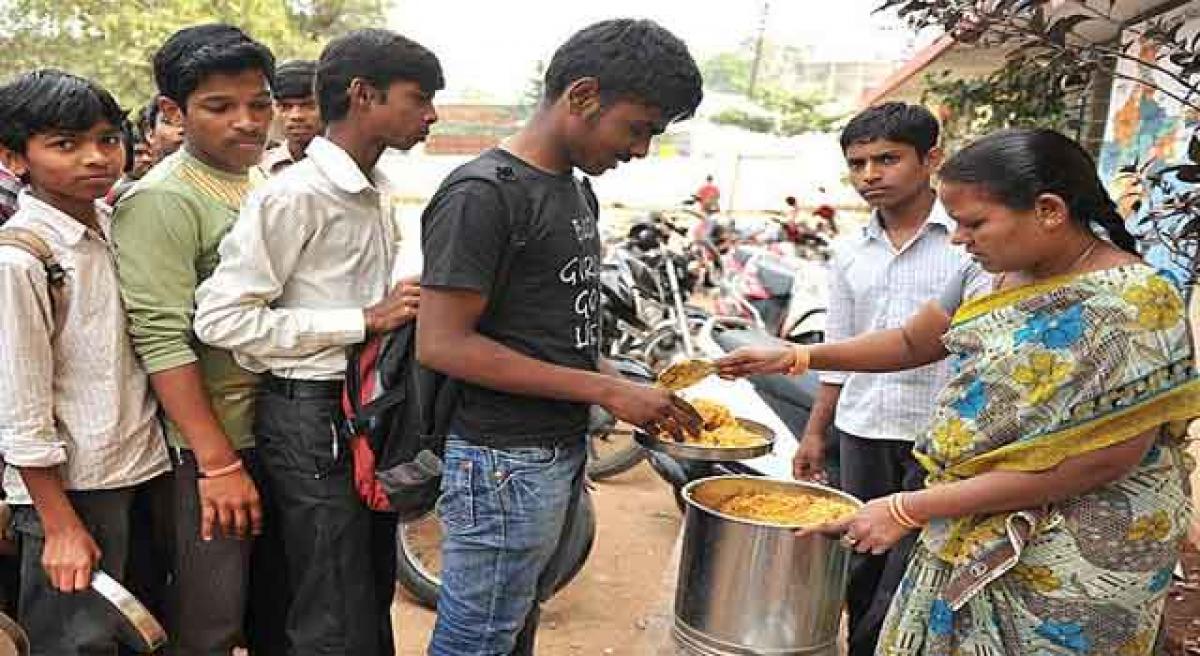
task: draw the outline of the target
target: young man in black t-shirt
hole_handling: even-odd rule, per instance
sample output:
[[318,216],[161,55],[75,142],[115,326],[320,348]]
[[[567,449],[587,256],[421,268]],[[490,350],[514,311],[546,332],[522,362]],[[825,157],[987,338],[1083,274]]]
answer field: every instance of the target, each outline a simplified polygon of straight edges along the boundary
[[499,190],[488,182],[467,180],[444,189],[426,212],[422,239],[425,258],[416,352],[423,363],[465,383],[447,444],[440,515],[445,530],[439,615],[428,652],[433,656],[531,654],[537,616],[536,585],[558,542],[566,518],[582,489],[588,407],[597,403],[632,424],[675,433],[698,428],[698,418],[668,392],[615,378],[599,356],[599,267],[601,254],[594,197],[573,176],[575,167],[593,176],[647,154],[651,138],[672,122],[690,117],[701,99],[701,76],[684,43],[654,22],[623,19],[597,23],[574,35],[556,52],[545,74],[545,96],[531,121],[500,148],[481,154],[487,166],[504,167],[526,196],[529,214],[519,228],[528,239],[501,282],[495,278],[514,228]]

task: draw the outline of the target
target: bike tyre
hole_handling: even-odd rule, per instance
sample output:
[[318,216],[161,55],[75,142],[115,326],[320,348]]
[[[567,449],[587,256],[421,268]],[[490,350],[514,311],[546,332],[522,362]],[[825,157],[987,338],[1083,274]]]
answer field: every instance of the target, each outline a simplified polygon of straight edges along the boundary
[[[548,564],[549,575],[555,578],[549,595],[539,594],[544,601],[563,589],[579,574],[590,555],[594,544],[596,528],[594,504],[589,493],[584,491],[579,501],[580,507],[576,522],[583,522],[583,527],[568,534],[563,558]],[[436,610],[440,587],[440,578],[425,569],[409,551],[402,532],[405,525],[401,523],[397,532],[397,584],[420,605],[431,610]]]
[[[407,523],[402,523],[398,526],[397,535],[397,581],[400,587],[421,606],[435,611],[440,588],[440,578],[428,571],[410,551],[404,538],[404,533]],[[428,514],[413,522],[425,519]]]

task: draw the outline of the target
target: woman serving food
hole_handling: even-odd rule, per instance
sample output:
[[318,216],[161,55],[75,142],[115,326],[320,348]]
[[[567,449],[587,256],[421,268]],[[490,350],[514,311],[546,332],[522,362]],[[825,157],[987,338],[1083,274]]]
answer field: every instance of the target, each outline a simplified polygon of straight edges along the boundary
[[[1182,297],[1171,278],[1145,265],[1095,172],[1094,162],[1078,144],[1051,130],[1015,130],[990,135],[966,147],[942,168],[940,198],[958,225],[953,238],[999,278],[995,292],[969,300],[951,288],[912,317],[904,327],[824,345],[743,348],[716,362],[723,376],[826,370],[882,372],[915,368],[950,356],[957,373],[940,396],[928,431],[917,439],[913,453],[928,471],[927,489],[873,500],[848,519],[824,525],[859,552],[882,553],[911,531],[920,530],[920,542],[889,612],[876,654],[888,656],[972,654],[1105,654],[1135,656],[1154,654],[1167,589],[1190,518],[1186,457],[1180,446],[1186,420],[1200,415],[1200,395]],[[1103,227],[1107,240],[1093,232],[1092,224]]]

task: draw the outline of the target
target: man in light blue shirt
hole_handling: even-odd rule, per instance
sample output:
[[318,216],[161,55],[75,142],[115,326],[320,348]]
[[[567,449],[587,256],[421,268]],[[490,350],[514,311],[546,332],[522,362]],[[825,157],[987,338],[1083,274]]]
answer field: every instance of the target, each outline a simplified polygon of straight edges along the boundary
[[[852,183],[874,212],[862,233],[837,242],[831,264],[826,339],[837,342],[863,333],[898,327],[924,303],[941,298],[949,287],[969,297],[989,285],[988,275],[963,250],[950,244],[955,225],[938,201],[929,181],[941,160],[937,120],[923,106],[889,103],[865,110],[850,121],[840,136]],[[826,433],[832,424],[839,442],[841,488],[864,501],[923,486],[924,472],[911,454],[914,436],[925,428],[936,396],[948,379],[948,364],[944,362],[904,372],[880,374],[826,374],[793,464],[796,478],[822,477]],[[882,556],[858,556],[852,566],[848,595],[850,656],[871,656],[889,604],[904,572],[914,539],[910,537]]]

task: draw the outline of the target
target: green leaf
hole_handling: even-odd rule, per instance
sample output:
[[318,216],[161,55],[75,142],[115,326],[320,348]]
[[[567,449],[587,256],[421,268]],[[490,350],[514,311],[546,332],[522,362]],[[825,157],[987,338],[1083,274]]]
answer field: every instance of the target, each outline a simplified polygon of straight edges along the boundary
[[234,23],[271,48],[278,60],[317,57],[324,40],[352,29],[384,23],[387,0],[163,0],[153,3],[143,0],[11,0],[0,18],[5,54],[0,60],[0,78],[31,69],[52,65],[89,78],[108,88],[126,108],[141,105],[155,93],[150,61],[154,52],[171,33],[184,26],[219,20]]

